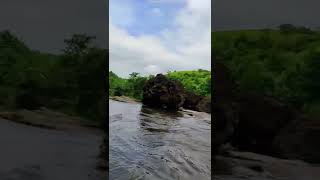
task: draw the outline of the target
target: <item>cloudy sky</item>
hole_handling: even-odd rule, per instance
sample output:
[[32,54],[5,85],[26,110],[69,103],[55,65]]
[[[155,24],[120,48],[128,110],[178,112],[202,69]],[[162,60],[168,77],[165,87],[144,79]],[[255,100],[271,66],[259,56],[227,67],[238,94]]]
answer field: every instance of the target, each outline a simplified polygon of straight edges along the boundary
[[150,74],[163,73],[174,70],[211,69],[211,0],[109,0],[109,51],[110,49],[109,69],[122,77],[126,77],[132,72],[138,72],[144,75]]
[[108,29],[108,25],[107,21],[108,17],[108,2],[105,0],[0,0],[0,31],[8,29],[18,36],[18,37],[26,42],[31,48],[43,51],[54,52],[58,52],[64,47],[63,40],[75,33],[86,33],[90,35],[97,36],[97,45],[107,48],[108,42],[107,36]]
[[319,9],[320,5],[320,0],[213,0],[212,9],[213,14],[212,25],[214,31],[221,30],[248,29],[265,28],[276,27],[282,24],[286,24],[288,23],[296,25],[301,25],[313,28],[317,28],[320,27],[320,20],[319,22],[320,13]]

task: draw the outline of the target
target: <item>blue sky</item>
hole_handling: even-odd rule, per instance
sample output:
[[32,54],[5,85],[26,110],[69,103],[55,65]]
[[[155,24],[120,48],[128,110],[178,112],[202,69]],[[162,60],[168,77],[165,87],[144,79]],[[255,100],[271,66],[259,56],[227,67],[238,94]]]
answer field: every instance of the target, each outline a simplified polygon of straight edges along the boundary
[[169,27],[174,26],[172,22],[172,17],[176,16],[176,13],[183,7],[184,3],[183,1],[177,1],[169,4],[167,3],[159,3],[159,1],[137,0],[110,0],[110,14],[112,19],[115,24],[121,27],[126,29],[131,35],[137,36],[145,34],[159,34],[160,30],[165,29]]
[[211,57],[211,47],[210,43],[211,27],[211,0],[109,0],[110,15],[109,28],[110,69],[121,76],[126,77],[132,72],[138,72],[144,75],[162,73],[173,70],[210,69]]

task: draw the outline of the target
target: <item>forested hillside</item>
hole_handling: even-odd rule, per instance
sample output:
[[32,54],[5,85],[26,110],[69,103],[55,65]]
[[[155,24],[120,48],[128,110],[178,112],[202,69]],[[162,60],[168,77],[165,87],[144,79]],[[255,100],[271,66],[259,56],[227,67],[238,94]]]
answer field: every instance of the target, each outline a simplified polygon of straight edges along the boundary
[[286,24],[280,26],[278,30],[251,30],[241,31],[213,32],[212,37],[212,51],[215,59],[219,59],[226,63],[230,69],[236,82],[239,91],[254,92],[268,96],[270,96],[294,106],[300,109],[311,113],[320,111],[320,33],[303,27],[297,27]]
[[108,54],[106,50],[95,47],[90,44],[94,38],[83,34],[77,34],[65,40],[66,46],[61,54],[57,55],[43,53],[29,49],[25,43],[8,31],[4,31],[0,33],[0,107],[3,109],[15,109],[19,108],[34,109],[41,107],[46,107],[62,111],[71,114],[79,115],[96,120],[101,119],[104,113],[103,96],[105,84],[102,83],[107,75],[106,70]]
[[[174,80],[180,81],[184,88],[199,95],[211,96],[211,72],[204,70],[198,70],[196,71],[181,71],[167,72],[166,76]],[[109,96],[116,96],[123,95],[136,98],[141,100],[142,96],[143,87],[146,81],[153,76],[146,77],[142,76],[137,73],[132,73],[128,79],[124,79],[119,77],[113,72],[109,72]]]

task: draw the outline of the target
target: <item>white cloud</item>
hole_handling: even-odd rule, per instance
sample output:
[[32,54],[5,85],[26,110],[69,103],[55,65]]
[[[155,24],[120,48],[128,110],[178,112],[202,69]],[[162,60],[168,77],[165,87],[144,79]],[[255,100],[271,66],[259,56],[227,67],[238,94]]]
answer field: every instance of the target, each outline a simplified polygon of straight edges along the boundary
[[147,65],[144,69],[146,73],[150,75],[154,75],[162,71],[158,66],[154,65]]
[[204,13],[206,13],[210,12],[211,6],[211,0],[187,0],[187,4],[188,8],[193,9],[191,10],[202,11]]
[[[164,30],[158,35],[145,35],[135,36],[131,35],[123,28],[112,21],[112,18],[110,21],[109,27],[110,69],[121,76],[127,77],[132,72],[138,72],[145,75],[149,74],[164,73],[168,71],[178,70],[205,69],[210,69],[211,65],[211,9],[210,0],[186,0],[186,6],[177,13],[177,16],[172,18],[175,28],[171,28]],[[142,19],[140,23],[144,23]]]

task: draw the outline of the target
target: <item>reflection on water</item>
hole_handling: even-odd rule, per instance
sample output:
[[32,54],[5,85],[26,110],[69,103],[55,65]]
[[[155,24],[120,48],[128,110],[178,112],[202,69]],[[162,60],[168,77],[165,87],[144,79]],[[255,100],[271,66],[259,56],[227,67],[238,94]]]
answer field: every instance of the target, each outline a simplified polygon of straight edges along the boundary
[[203,113],[199,113],[199,116],[195,116],[185,113],[170,113],[153,110],[138,104],[131,104],[109,100],[109,111],[110,115],[109,130],[109,176],[110,180],[146,179],[158,180],[156,179],[172,179],[195,180],[193,179],[203,180],[211,178],[211,126],[210,115]]

